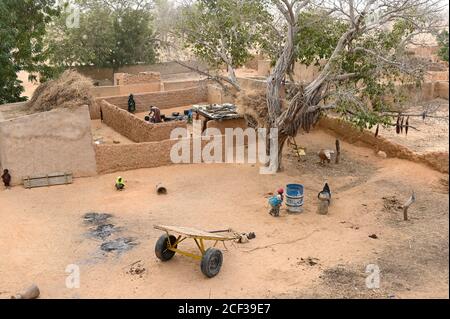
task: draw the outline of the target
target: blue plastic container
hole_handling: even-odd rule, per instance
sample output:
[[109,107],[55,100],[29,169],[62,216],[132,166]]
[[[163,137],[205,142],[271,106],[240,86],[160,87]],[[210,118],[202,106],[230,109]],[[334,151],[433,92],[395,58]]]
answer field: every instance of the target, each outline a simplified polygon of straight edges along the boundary
[[287,209],[289,212],[296,213],[300,213],[303,211],[304,195],[304,186],[300,184],[289,184],[287,185],[286,186],[286,203]]

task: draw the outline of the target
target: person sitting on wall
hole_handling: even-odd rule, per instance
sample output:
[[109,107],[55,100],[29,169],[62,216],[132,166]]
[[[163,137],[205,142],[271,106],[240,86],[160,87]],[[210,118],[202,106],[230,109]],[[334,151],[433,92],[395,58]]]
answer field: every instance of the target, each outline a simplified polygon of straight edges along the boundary
[[10,187],[11,177],[10,173],[9,175],[9,171],[8,169],[4,169],[3,173],[2,177],[1,175],[4,184],[7,189]]
[[125,187],[124,181],[122,177],[119,176],[116,180],[116,184],[115,185],[116,189],[120,191],[124,189]]
[[162,121],[161,117],[161,113],[160,109],[154,106],[151,106],[149,115],[150,119],[150,123],[161,123]]
[[136,110],[136,103],[135,103],[133,94],[130,94],[128,101],[128,110],[130,113],[134,113]]

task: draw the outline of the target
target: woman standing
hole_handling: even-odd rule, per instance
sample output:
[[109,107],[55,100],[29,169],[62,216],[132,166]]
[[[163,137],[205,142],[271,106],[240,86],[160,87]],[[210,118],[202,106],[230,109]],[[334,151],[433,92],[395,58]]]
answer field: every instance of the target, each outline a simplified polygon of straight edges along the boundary
[[128,101],[128,110],[130,113],[134,113],[136,110],[136,104],[134,100],[134,98],[132,94],[130,94]]

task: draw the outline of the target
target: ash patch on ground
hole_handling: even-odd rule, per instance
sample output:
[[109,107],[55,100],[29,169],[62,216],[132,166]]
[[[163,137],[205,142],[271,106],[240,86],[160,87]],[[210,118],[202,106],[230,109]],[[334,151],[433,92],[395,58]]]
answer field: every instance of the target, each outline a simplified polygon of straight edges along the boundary
[[110,252],[115,251],[119,252],[123,252],[127,251],[131,249],[135,246],[137,245],[137,243],[134,238],[128,237],[124,237],[126,238],[119,238],[106,242],[102,243],[100,247],[102,251]]
[[120,231],[120,228],[116,227],[112,224],[105,224],[103,225],[99,225],[94,229],[90,232],[93,237],[102,239],[103,240],[110,236],[114,233]]
[[85,223],[95,225],[100,225],[106,223],[109,219],[113,217],[113,215],[111,214],[104,213],[88,212],[90,213],[86,213],[83,218],[84,218]]
[[100,249],[105,252],[119,252],[117,253],[125,252],[131,249],[138,244],[135,238],[129,237],[125,237],[111,238],[115,235],[123,231],[123,227],[118,227],[110,222],[113,217],[113,214],[103,213],[89,212],[83,216],[84,223],[91,226],[87,234],[88,237],[98,239],[102,241]]

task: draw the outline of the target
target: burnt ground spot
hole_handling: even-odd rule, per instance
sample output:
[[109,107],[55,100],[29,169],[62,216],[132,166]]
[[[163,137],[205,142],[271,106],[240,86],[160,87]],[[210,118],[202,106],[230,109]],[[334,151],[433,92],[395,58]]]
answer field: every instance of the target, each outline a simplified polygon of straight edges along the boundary
[[123,227],[116,227],[111,221],[114,215],[106,213],[89,212],[84,215],[83,218],[85,224],[92,226],[87,233],[87,237],[99,239],[103,242],[100,244],[100,249],[105,252],[123,252],[127,251],[131,249],[138,244],[134,238],[126,237],[110,238],[123,231]]

